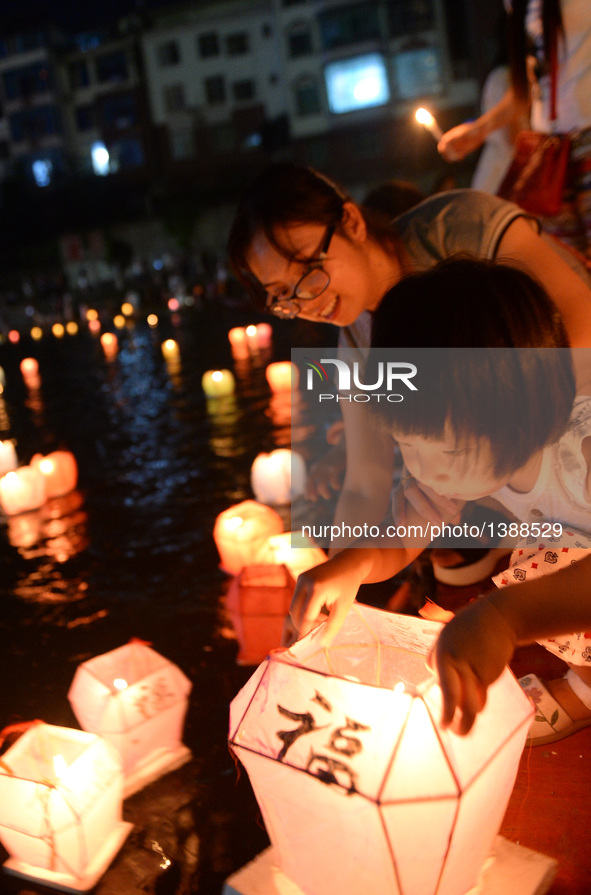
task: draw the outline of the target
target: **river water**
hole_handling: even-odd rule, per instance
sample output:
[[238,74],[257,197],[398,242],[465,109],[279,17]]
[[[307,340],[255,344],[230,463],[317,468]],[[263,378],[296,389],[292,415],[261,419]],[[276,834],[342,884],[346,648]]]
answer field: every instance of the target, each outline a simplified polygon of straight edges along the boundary
[[[253,321],[241,311],[208,307],[166,316],[156,329],[139,318],[118,333],[119,349],[116,358],[107,361],[97,337],[82,329],[77,335],[0,345],[0,362],[7,379],[0,401],[0,439],[14,439],[20,464],[28,463],[33,454],[64,448],[75,455],[79,468],[78,489],[66,497],[49,501],[42,510],[15,517],[0,516],[0,641],[1,653],[0,726],[38,718],[53,724],[78,727],[67,700],[67,692],[78,663],[139,637],[181,667],[193,683],[184,740],[195,756],[181,778],[190,793],[188,826],[197,832],[199,858],[166,881],[145,870],[154,859],[138,836],[125,847],[136,874],[124,884],[112,868],[97,888],[101,895],[138,891],[219,893],[223,878],[255,854],[267,840],[256,822],[256,809],[243,778],[239,783],[226,746],[228,703],[252,671],[236,666],[236,645],[222,605],[228,578],[220,571],[212,531],[216,515],[231,504],[252,496],[249,480],[250,465],[257,453],[290,444],[290,413],[273,401],[263,372],[267,361],[290,358],[290,344],[332,344],[331,333],[314,334],[302,323],[275,322],[273,348],[240,362],[233,361],[226,333],[231,326]],[[237,380],[236,401],[221,414],[211,412],[201,390],[201,375],[206,369],[232,367]],[[165,788],[154,802],[142,802],[133,819],[140,831],[146,816],[156,828],[169,792]],[[28,388],[19,370],[20,359],[31,354],[39,360],[40,386]],[[179,362],[166,363],[160,345],[169,336],[179,343]],[[41,889],[13,882],[0,873],[0,891],[26,893]]]

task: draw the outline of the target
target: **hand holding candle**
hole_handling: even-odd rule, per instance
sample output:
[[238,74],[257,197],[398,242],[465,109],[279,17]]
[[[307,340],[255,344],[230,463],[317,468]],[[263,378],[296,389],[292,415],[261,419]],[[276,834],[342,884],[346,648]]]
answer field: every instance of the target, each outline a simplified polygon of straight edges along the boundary
[[419,108],[415,114],[416,121],[424,126],[432,135],[437,143],[443,135],[443,132],[432,114],[426,108]]

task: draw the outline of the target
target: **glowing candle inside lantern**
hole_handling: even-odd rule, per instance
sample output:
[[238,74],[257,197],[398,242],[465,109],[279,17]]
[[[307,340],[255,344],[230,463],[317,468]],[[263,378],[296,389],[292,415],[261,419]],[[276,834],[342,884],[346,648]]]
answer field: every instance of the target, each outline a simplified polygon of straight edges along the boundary
[[65,333],[65,329],[62,323],[54,323],[52,327],[52,332],[55,338],[62,338]]
[[267,380],[273,392],[289,391],[293,388],[297,388],[299,380],[299,372],[297,367],[290,361],[279,361],[268,365],[265,372]]
[[12,344],[16,344],[18,343],[20,339],[20,335],[18,331],[16,330],[10,330],[8,334],[8,339]]
[[40,508],[46,501],[46,491],[45,478],[40,470],[31,466],[24,466],[9,472],[0,479],[0,505],[6,514],[10,515]]
[[113,320],[114,325],[118,329],[123,329],[126,325],[126,320],[124,314],[116,314]]
[[126,680],[122,678],[116,678],[113,682],[113,686],[118,690],[122,690],[127,689],[128,685]]
[[259,348],[259,340],[258,336],[257,325],[252,324],[247,326],[245,331],[247,343],[251,351],[257,352]]
[[230,343],[233,356],[237,359],[241,359],[247,357],[249,352],[247,340],[246,331],[244,327],[234,327],[228,331],[228,338]]
[[180,306],[179,300],[175,296],[168,299],[167,305],[170,311],[174,312],[179,310]]
[[121,306],[121,313],[126,316],[131,316],[134,312],[134,305],[130,302],[124,302]]
[[158,318],[156,314],[149,314],[147,318],[147,322],[150,327],[154,327],[158,325]]
[[251,469],[251,485],[254,495],[260,502],[277,505],[289,503],[304,493],[306,476],[306,466],[303,457],[296,452],[286,449],[278,449],[268,453],[259,453],[253,462]]
[[86,310],[86,317],[87,321],[98,320],[99,316],[98,312],[96,309],[90,308]]
[[221,397],[232,394],[235,388],[235,381],[232,373],[226,369],[221,370],[207,371],[203,374],[202,381],[202,387],[207,397]]
[[18,465],[16,452],[13,442],[6,440],[8,441],[0,441],[0,475],[4,475],[8,472],[15,470]]
[[55,451],[43,457],[41,454],[33,455],[30,466],[37,469],[44,476],[46,496],[51,498],[61,496],[70,492],[76,487],[78,472],[76,461],[72,453],[65,451]]
[[247,500],[231,507],[218,515],[214,528],[214,539],[220,556],[222,568],[230,574],[237,575],[243,567],[251,563],[269,537],[283,532],[283,523],[278,513],[269,507],[252,500]]
[[92,318],[94,319],[89,319],[88,324],[88,328],[92,333],[96,333],[100,332],[101,328],[100,321],[96,318]]
[[266,348],[270,347],[272,338],[272,326],[269,324],[264,322],[256,325],[257,335],[257,339],[259,348]]
[[112,333],[106,332],[102,334],[100,339],[102,348],[107,359],[111,360],[118,354],[118,342],[117,337]]
[[68,321],[66,325],[66,330],[69,335],[75,335],[78,331],[78,324],[74,321]]
[[179,355],[179,347],[177,342],[173,339],[167,339],[162,343],[161,347],[162,353],[165,359],[177,359]]
[[57,779],[61,779],[67,774],[68,767],[62,754],[53,756],[53,762],[55,774]]
[[35,326],[31,328],[30,335],[33,340],[38,341],[42,339],[43,335],[43,331],[40,326]]
[[419,108],[415,114],[416,121],[425,127],[432,135],[437,143],[443,135],[442,131],[434,117],[426,108]]

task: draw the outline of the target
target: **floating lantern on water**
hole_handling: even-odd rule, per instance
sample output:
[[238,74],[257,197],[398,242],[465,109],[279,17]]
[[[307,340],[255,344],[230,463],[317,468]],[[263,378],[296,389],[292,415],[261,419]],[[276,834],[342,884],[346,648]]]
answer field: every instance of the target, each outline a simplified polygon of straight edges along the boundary
[[95,318],[88,320],[88,328],[90,332],[94,334],[98,334],[101,330],[101,324],[99,320]]
[[147,318],[147,322],[149,326],[153,328],[157,326],[159,321],[158,322],[158,318],[156,314],[149,314]]
[[0,505],[5,513],[9,515],[25,512],[39,508],[46,502],[46,483],[44,475],[38,468],[31,466],[24,466],[6,473],[0,480]]
[[233,374],[226,368],[221,370],[210,370],[205,372],[202,377],[202,388],[207,397],[211,398],[227,396],[233,393],[235,388],[235,382]]
[[178,359],[179,355],[179,347],[177,342],[173,339],[167,339],[161,344],[161,349],[163,356],[166,360],[174,360]]
[[109,361],[115,358],[118,352],[118,340],[114,333],[106,332],[101,335],[100,340],[105,356]]
[[371,870],[371,891],[404,895],[465,895],[477,882],[482,866],[490,856],[511,792],[534,708],[507,668],[488,691],[486,705],[468,736],[461,737],[440,726],[441,692],[425,661],[441,625],[408,616],[400,616],[356,604],[329,648],[322,645],[322,625],[288,650],[270,654],[230,705],[230,742],[248,773],[282,872],[308,895],[366,895],[368,866]]
[[246,329],[243,327],[234,327],[228,331],[228,339],[230,343],[233,357],[237,359],[242,359],[248,356],[249,350],[246,333]]
[[113,321],[114,326],[118,329],[124,329],[127,323],[125,316],[122,314],[118,314],[114,316]]
[[63,324],[59,323],[54,323],[52,326],[52,334],[57,338],[62,338],[65,333],[65,328]]
[[258,348],[268,348],[271,346],[273,329],[270,324],[264,322],[256,325]]
[[99,318],[99,314],[97,310],[93,308],[88,308],[86,311],[86,318],[89,322],[94,320],[98,320]]
[[121,308],[121,312],[124,316],[128,317],[133,315],[135,310],[134,306],[131,302],[127,301],[122,303]]
[[232,575],[237,575],[243,567],[251,563],[271,535],[283,532],[283,523],[278,513],[267,505],[251,500],[246,500],[229,508],[218,515],[215,522],[213,534],[223,570]]
[[66,324],[66,330],[69,335],[74,335],[78,333],[78,324],[74,321],[68,321]]
[[6,384],[6,378],[4,369],[0,366],[0,386],[4,387]]
[[33,377],[37,375],[39,370],[39,366],[38,362],[35,358],[31,357],[27,357],[22,359],[19,366],[21,373],[24,378],[29,377]]
[[3,868],[10,873],[70,892],[87,891],[96,885],[129,834],[133,824],[122,822],[122,798],[123,776],[120,756],[105,740],[91,733],[54,726],[38,722],[27,729],[3,755],[0,764],[0,840],[10,856]]
[[125,778],[123,795],[127,796],[191,759],[190,750],[182,744],[183,726],[192,684],[178,667],[139,640],[132,640],[128,644],[82,663],[77,670],[68,693],[68,698],[75,715],[83,729],[100,735],[115,747],[121,756]]
[[280,361],[269,364],[265,369],[266,378],[273,392],[279,392],[290,391],[298,387],[299,379],[299,372],[297,366],[290,361]]
[[240,646],[236,661],[242,665],[257,665],[267,656],[270,651],[281,646],[285,620],[288,613],[296,582],[285,565],[260,564],[246,566],[232,581],[224,601]]
[[16,330],[10,330],[8,333],[8,340],[13,344],[17,344],[20,340],[20,333]]
[[253,492],[258,501],[273,505],[287,504],[303,494],[305,490],[306,474],[306,467],[304,459],[297,452],[284,448],[280,448],[268,453],[260,453],[255,459],[251,467],[250,479]]
[[249,348],[252,352],[257,352],[259,348],[259,339],[258,335],[257,326],[252,324],[245,328],[245,332],[247,344]]
[[40,341],[43,336],[43,331],[41,327],[37,326],[32,326],[30,333],[31,338],[35,341]]
[[175,296],[168,299],[167,304],[168,308],[171,312],[175,312],[179,310],[180,306],[179,300]]
[[18,466],[18,462],[15,447],[13,442],[9,440],[0,441],[0,477],[11,471],[15,470]]
[[294,531],[270,536],[256,558],[257,563],[273,563],[285,565],[295,580],[303,572],[327,560],[327,555],[322,549],[314,545],[308,537],[300,532]]
[[437,143],[442,138],[443,132],[432,114],[426,108],[418,108],[415,114],[415,118],[417,122],[425,127],[425,129],[429,131]]
[[38,454],[34,455],[30,462],[31,467],[38,469],[45,479],[45,491],[48,498],[60,497],[74,490],[77,484],[78,472],[77,464],[74,456],[71,452],[62,450],[52,452],[45,456]]

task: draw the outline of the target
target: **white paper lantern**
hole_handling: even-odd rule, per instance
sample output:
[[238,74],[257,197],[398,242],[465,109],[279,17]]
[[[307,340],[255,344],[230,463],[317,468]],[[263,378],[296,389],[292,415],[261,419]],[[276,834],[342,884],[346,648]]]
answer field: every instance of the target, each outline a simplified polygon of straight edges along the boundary
[[72,491],[76,487],[78,476],[78,470],[75,458],[71,452],[63,450],[58,450],[45,455],[37,454],[32,457],[30,466],[37,469],[44,475],[46,496],[51,498],[62,496]]
[[270,536],[256,558],[258,563],[269,563],[284,564],[295,580],[303,572],[327,560],[327,555],[322,549],[314,545],[308,536],[296,531],[292,531]]
[[0,765],[0,840],[11,857],[3,866],[9,872],[65,891],[86,891],[94,887],[122,845],[133,825],[121,821],[123,775],[120,756],[105,740],[93,734],[38,722],[25,731],[3,755]]
[[189,760],[191,756],[190,750],[181,743],[191,683],[178,667],[139,640],[133,640],[127,644],[83,663],[78,667],[68,693],[68,698],[77,719],[83,729],[99,734],[109,741],[118,751],[122,759],[125,778],[124,793],[127,796]]
[[278,393],[297,389],[299,382],[299,371],[297,366],[290,361],[278,361],[267,365],[265,372],[266,378],[272,391]]
[[251,467],[251,486],[256,498],[261,502],[272,505],[288,504],[305,492],[306,468],[305,462],[301,455],[294,451],[285,448],[281,448],[267,453],[260,453],[255,459]]
[[15,448],[13,442],[9,440],[0,441],[0,476],[4,475],[8,472],[15,470],[18,466],[18,462]]
[[440,727],[441,690],[424,661],[441,626],[437,623],[386,612],[355,604],[330,648],[321,647],[321,626],[289,650],[270,654],[230,705],[230,743],[247,770],[282,870],[307,895],[368,895],[368,873],[372,874],[369,890],[390,895],[463,895],[476,884],[482,866],[489,856],[512,789],[533,711],[531,704],[507,668],[488,691],[487,703],[468,736],[462,737]]
[[32,466],[24,466],[9,472],[0,479],[0,505],[6,514],[10,515],[38,509],[44,504],[47,498],[45,477],[40,470]]
[[229,574],[237,575],[243,567],[252,562],[270,535],[282,533],[283,523],[278,513],[270,507],[253,500],[247,500],[232,506],[218,515],[215,522],[213,535],[220,557],[222,569]]

